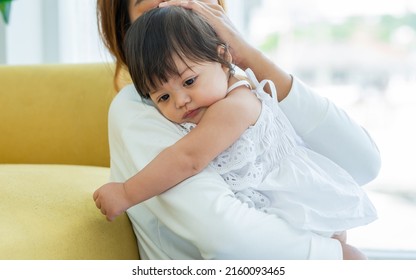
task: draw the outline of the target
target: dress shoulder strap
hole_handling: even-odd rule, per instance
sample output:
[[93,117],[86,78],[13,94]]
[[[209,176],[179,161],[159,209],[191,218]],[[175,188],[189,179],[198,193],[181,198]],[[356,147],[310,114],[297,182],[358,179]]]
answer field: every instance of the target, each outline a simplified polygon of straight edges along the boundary
[[266,84],[269,84],[269,86],[271,90],[271,95],[276,101],[277,99],[277,93],[276,88],[272,80],[263,80],[260,82],[259,83],[253,72],[250,68],[247,68],[245,72],[250,81],[253,83],[257,91],[258,90],[263,90]]
[[249,82],[245,80],[240,80],[230,86],[227,90],[227,94],[236,88],[241,86],[245,86],[249,88],[250,90],[251,88],[251,86]]

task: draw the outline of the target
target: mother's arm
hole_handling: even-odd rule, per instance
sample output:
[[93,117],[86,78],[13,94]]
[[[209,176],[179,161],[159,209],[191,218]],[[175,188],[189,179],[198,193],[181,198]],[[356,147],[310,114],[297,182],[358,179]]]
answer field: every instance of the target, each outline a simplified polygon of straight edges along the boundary
[[[128,212],[137,231],[141,235],[140,240],[145,243],[141,247],[143,255],[161,256],[151,251],[165,252],[167,258],[181,257],[186,258],[192,257],[184,252],[177,252],[189,247],[181,244],[191,244],[202,258],[209,259],[342,259],[341,244],[336,240],[319,236],[310,232],[296,230],[278,217],[249,208],[235,197],[221,177],[209,168],[199,174],[184,181],[174,188],[159,196],[142,203],[138,207],[143,207],[156,218],[148,222],[144,222],[147,218],[137,213],[144,213],[133,209]],[[178,140],[181,136],[177,128],[161,116],[153,107],[143,104],[133,86],[128,86],[118,94],[112,104],[109,115],[109,124],[112,180],[124,181],[142,168],[163,149]],[[172,239],[176,240],[173,245]]]
[[355,179],[358,184],[363,185],[376,178],[379,172],[381,165],[381,160],[379,151],[375,143],[366,130],[353,120],[341,109],[295,77],[293,78],[278,67],[265,56],[256,50],[252,50],[250,55],[246,54],[248,58],[244,61],[244,65],[253,70],[259,80],[266,79],[272,80],[276,85],[281,107],[299,135],[311,149],[329,158],[346,170]]
[[311,149],[326,156],[342,167],[351,174],[358,184],[363,185],[374,179],[378,174],[381,164],[381,160],[379,150],[369,134],[343,111],[327,99],[321,96],[312,89],[304,84],[295,77],[289,95],[279,104],[298,133]]
[[344,111],[296,78],[290,76],[257,50],[248,46],[240,48],[246,51],[245,59],[243,63],[247,68],[251,68],[259,80],[268,79],[273,81],[276,85],[281,107],[299,135],[311,149],[327,157],[349,172],[359,185],[364,185],[377,177],[381,166],[381,160],[379,151],[375,143],[366,130],[349,117]]
[[260,52],[246,44],[241,43],[241,48],[245,53],[246,59],[241,62],[246,68],[251,68],[256,75],[258,80],[268,79],[273,81],[276,86],[281,107],[299,135],[311,149],[329,158],[347,171],[355,179],[358,184],[363,185],[376,178],[381,166],[380,154],[376,144],[366,130],[353,120],[341,109],[295,77],[293,78]]

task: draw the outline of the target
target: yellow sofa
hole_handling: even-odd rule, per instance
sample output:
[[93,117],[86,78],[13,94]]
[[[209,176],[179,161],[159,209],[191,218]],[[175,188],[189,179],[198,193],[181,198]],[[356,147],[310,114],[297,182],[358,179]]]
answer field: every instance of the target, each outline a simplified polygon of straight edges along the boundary
[[106,64],[61,65],[0,66],[0,255],[0,259],[64,259],[139,259],[136,240],[130,223],[126,215],[118,218],[112,223],[107,222],[95,206],[92,199],[93,190],[109,180],[109,156],[107,136],[107,111],[112,98],[115,94],[112,83],[113,68]]

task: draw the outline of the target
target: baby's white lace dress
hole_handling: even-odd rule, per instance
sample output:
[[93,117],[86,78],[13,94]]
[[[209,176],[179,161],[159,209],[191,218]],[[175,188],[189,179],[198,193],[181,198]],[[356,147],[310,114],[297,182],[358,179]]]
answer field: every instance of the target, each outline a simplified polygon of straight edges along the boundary
[[[375,220],[377,216],[375,209],[364,191],[345,170],[327,158],[307,148],[295,131],[278,104],[274,85],[271,81],[265,80],[259,83],[250,69],[245,72],[255,87],[253,91],[262,102],[262,110],[256,123],[245,131],[238,140],[211,162],[210,166],[220,174],[238,198],[250,207],[254,207],[268,213],[273,213],[284,219],[297,228],[314,231],[326,235],[367,224]],[[195,125],[187,123],[179,126],[187,134]],[[239,86],[250,84],[246,81],[240,81],[230,87],[228,92]],[[263,88],[268,83],[272,91],[272,96],[264,92]]]

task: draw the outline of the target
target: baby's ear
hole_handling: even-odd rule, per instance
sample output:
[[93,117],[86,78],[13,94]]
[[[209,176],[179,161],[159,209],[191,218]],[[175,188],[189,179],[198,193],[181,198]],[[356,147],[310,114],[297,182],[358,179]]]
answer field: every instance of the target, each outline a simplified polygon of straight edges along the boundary
[[219,56],[224,59],[231,64],[232,62],[232,56],[227,46],[223,44],[219,45],[218,44],[217,51]]

